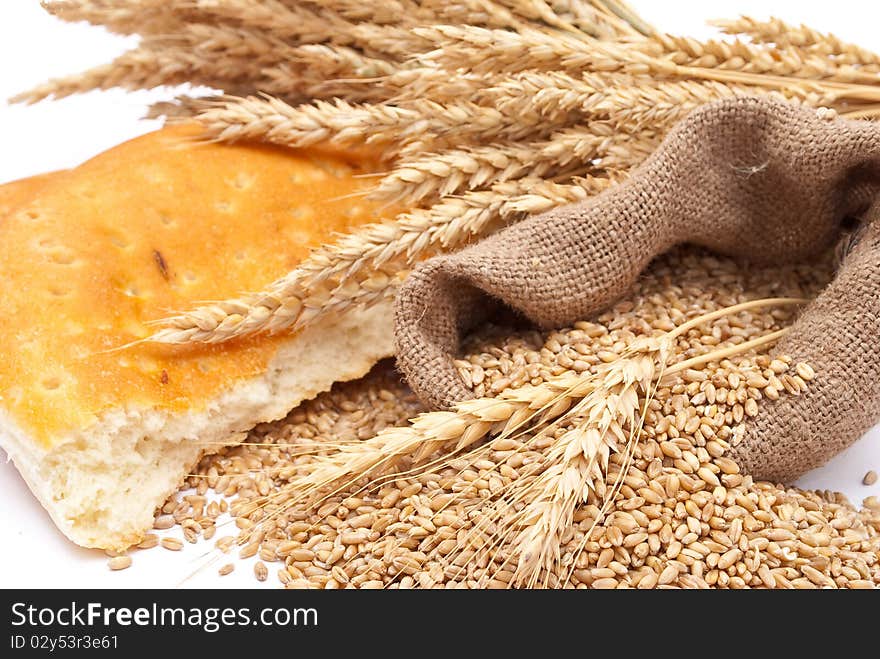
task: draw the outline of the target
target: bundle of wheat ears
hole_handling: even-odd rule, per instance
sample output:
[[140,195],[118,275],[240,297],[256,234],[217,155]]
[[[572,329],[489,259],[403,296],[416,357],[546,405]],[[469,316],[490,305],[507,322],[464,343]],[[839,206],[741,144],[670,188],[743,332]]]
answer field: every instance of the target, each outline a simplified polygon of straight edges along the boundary
[[[186,83],[214,94],[182,96],[153,108],[153,114],[202,122],[206,138],[224,141],[259,140],[295,148],[320,143],[369,148],[382,155],[388,168],[370,193],[376,199],[408,208],[392,222],[371,225],[317,250],[295,270],[256,293],[182,312],[162,323],[148,340],[168,343],[219,342],[257,332],[296,330],[322,316],[389,297],[414,264],[435,253],[456,249],[525,216],[594,195],[623,178],[648,156],[673,124],[701,103],[737,95],[770,95],[852,117],[880,117],[880,56],[810,28],[745,18],[715,23],[732,39],[703,41],[659,33],[622,2],[603,0],[51,0],[45,8],[66,21],[86,20],[118,33],[141,35],[139,45],[109,64],[40,86],[18,98],[29,102],[100,88],[138,89]],[[597,524],[620,486],[604,487],[609,464],[626,465],[651,397],[663,376],[765,345],[785,330],[686,361],[671,354],[676,337],[713,317],[702,317],[631,347],[618,359],[583,376],[572,376],[463,403],[451,412],[435,412],[324,457],[311,472],[285,490],[283,511],[294,505],[317,505],[329,495],[393,470],[404,455],[408,468],[466,450],[486,438],[551,437],[562,419],[578,422],[553,442],[554,465],[503,501],[505,508],[487,514],[492,530],[513,545],[516,584],[536,585],[559,559],[557,539],[572,522],[578,505],[598,502]],[[803,301],[773,298],[718,312],[732,314],[761,305],[787,306]],[[616,468],[621,484],[627,469]]]
[[297,329],[323,315],[390,296],[411,265],[436,252],[455,249],[525,215],[591,196],[622,178],[652,152],[669,127],[699,104],[728,96],[764,94],[834,110],[851,117],[880,117],[880,56],[808,28],[746,18],[716,23],[736,40],[703,42],[659,33],[617,0],[320,0],[50,0],[45,8],[67,21],[87,20],[119,33],[141,35],[139,46],[106,65],[38,87],[18,99],[31,102],[99,88],[139,89],[187,83],[223,91],[223,96],[185,97],[156,106],[153,113],[197,117],[210,138],[227,141],[253,139],[294,147],[326,142],[347,146],[368,145],[385,156],[389,172],[377,182],[372,197],[409,208],[392,223],[371,225],[319,251],[284,278],[251,295],[206,306],[172,318],[151,338],[165,343],[219,342],[256,332]]

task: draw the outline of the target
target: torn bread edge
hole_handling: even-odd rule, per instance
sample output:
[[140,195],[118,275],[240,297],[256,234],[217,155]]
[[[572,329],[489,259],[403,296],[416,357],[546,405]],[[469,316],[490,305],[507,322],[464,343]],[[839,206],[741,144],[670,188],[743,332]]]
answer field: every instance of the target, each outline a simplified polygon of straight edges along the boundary
[[92,427],[70,434],[47,449],[24,432],[4,410],[0,409],[0,443],[59,529],[76,545],[120,551],[140,542],[153,523],[155,510],[176,490],[204,454],[217,450],[221,445],[239,443],[256,424],[281,419],[298,404],[332,388],[333,383],[356,379],[366,374],[376,362],[393,354],[392,312],[389,301],[365,310],[352,311],[336,318],[330,318],[304,330],[281,345],[263,374],[236,384],[200,410],[175,413],[159,409],[115,409],[103,415]]

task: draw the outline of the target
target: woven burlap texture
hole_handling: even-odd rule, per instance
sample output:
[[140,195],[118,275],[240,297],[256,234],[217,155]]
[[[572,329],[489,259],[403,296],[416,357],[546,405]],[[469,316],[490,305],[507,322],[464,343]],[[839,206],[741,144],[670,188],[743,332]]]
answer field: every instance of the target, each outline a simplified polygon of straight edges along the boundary
[[395,313],[398,366],[413,389],[430,406],[441,409],[473,396],[452,364],[462,336],[504,304],[543,328],[561,327],[605,309],[624,293],[651,259],[677,244],[692,243],[759,264],[815,258],[837,241],[844,219],[862,218],[861,239],[849,253],[831,285],[807,307],[776,351],[812,365],[818,374],[805,394],[763,402],[758,416],[747,424],[745,438],[732,452],[743,468],[757,477],[787,482],[824,462],[857,439],[880,418],[880,125],[830,118],[814,110],[767,99],[739,98],[702,106],[674,128],[654,154],[623,183],[590,200],[530,217],[458,252],[428,260],[413,271],[398,294]]

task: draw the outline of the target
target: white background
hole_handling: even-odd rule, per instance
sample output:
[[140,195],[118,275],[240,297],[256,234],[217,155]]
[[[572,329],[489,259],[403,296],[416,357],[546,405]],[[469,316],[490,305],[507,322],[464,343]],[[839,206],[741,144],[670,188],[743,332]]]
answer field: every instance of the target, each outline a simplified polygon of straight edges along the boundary
[[[108,61],[134,41],[108,34],[97,28],[60,23],[43,12],[36,0],[3,0],[0,4],[0,104],[0,182],[73,165],[124,140],[158,127],[155,122],[139,121],[148,102],[168,95],[158,91],[127,94],[114,90],[25,107],[6,105],[5,99],[50,77],[71,73]],[[55,528],[0,449],[0,569],[0,587],[171,587],[175,586],[248,587],[257,584],[250,575],[251,562],[239,564],[232,576],[217,577],[216,570],[225,560],[210,564],[209,545],[187,546],[183,556],[159,549],[135,553],[133,567],[123,572],[109,573],[103,553],[74,547]],[[804,23],[880,52],[880,3],[851,0],[804,2],[773,0],[689,0],[667,1],[629,0],[647,19],[665,31],[703,38],[713,33],[703,22],[710,18],[729,18],[744,14],[760,18],[776,15],[792,23]],[[800,486],[843,491],[856,503],[869,494],[880,494],[880,484],[870,488],[861,485],[861,478],[869,468],[880,471],[880,428],[874,431],[824,468],[813,472],[799,482]],[[277,584],[272,576],[266,585]]]

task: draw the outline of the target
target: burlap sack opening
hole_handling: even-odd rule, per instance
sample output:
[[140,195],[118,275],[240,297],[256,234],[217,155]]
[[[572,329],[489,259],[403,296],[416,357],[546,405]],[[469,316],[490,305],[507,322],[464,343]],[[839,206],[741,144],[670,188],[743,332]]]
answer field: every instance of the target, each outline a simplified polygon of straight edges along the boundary
[[860,217],[865,225],[860,241],[847,256],[835,281],[807,309],[777,350],[813,365],[819,376],[806,395],[765,404],[735,454],[743,466],[757,476],[786,481],[820,464],[863,434],[880,417],[880,380],[876,376],[880,311],[880,222],[880,199],[880,124],[830,119],[814,110],[766,99],[738,98],[704,106],[674,128],[657,151],[626,182],[586,202],[531,217],[457,253],[436,257],[417,267],[402,288],[396,306],[397,363],[414,391],[429,405],[440,409],[472,396],[451,363],[463,335],[494,310],[497,299],[542,327],[562,326],[595,313],[619,298],[653,257],[678,244],[688,242],[761,264],[814,258],[837,241],[844,218]]

